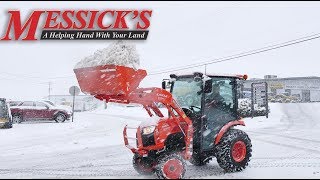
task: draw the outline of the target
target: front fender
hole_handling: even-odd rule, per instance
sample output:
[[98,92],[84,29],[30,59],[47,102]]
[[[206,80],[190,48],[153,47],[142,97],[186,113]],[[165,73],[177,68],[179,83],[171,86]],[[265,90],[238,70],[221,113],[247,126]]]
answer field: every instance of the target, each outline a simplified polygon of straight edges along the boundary
[[223,136],[231,127],[239,125],[244,126],[245,126],[245,125],[244,121],[240,120],[235,120],[237,121],[232,121],[223,126],[219,132],[215,139],[215,145],[217,145],[220,141]]

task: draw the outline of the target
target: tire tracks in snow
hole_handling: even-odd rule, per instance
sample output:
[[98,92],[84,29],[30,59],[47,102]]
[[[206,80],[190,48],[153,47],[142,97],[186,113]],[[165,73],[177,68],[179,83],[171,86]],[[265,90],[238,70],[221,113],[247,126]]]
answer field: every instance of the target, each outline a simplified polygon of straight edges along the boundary
[[198,179],[202,177],[213,176],[218,176],[220,177],[226,174],[223,170],[224,169],[221,169],[217,163],[211,164],[213,163],[211,163],[204,166],[198,166],[188,165],[187,168],[185,176],[185,179],[193,179],[197,178]]
[[[137,176],[137,174],[132,167],[132,165],[128,163],[120,163],[118,164],[100,165],[96,165],[87,167],[83,166],[66,168],[63,169],[57,168],[44,169],[40,168],[35,168],[13,169],[0,169],[0,174],[21,174],[24,176],[38,177],[49,176],[59,176],[64,178],[69,176],[76,177],[92,177],[113,176]],[[115,167],[119,169],[101,168],[104,167]]]
[[250,166],[247,167],[254,168],[266,168],[266,167],[270,168],[287,167],[299,167],[318,168],[320,167],[320,163],[312,163],[292,162],[276,162],[266,163],[264,162],[262,163],[255,162],[248,165]]
[[[250,130],[246,130],[246,131],[255,135],[259,135],[266,136],[263,138],[258,137],[260,136],[255,136],[251,139],[261,141],[267,143],[284,147],[296,149],[305,151],[313,153],[320,155],[320,150],[316,147],[320,147],[320,140],[309,139],[305,138],[297,137],[283,134],[270,132],[260,131],[259,132]],[[267,140],[271,138],[273,140]],[[279,140],[282,139],[284,140]],[[278,141],[273,141],[276,140]]]
[[313,143],[317,143],[320,144],[320,140],[314,140],[303,138],[290,136],[288,135],[278,134],[276,133],[262,132],[261,131],[259,132],[248,130],[245,131],[248,132],[260,135],[260,134],[265,135],[270,135],[278,137],[282,137],[287,138],[292,140],[292,139],[296,140],[305,141]]
[[253,139],[257,140],[267,143],[280,146],[290,148],[297,150],[301,150],[306,151],[312,153],[314,153],[320,155],[320,150],[317,150],[309,148],[298,146],[287,144],[286,144],[282,142],[281,143],[273,141],[260,138],[255,138]]

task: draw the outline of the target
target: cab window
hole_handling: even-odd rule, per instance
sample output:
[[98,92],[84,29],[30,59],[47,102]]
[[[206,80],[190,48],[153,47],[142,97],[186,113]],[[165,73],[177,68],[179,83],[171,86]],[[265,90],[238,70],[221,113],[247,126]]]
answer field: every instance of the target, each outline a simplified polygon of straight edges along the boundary
[[34,106],[34,103],[31,101],[27,101],[23,102],[20,106]]
[[37,107],[47,107],[47,105],[41,102],[37,102],[35,103]]

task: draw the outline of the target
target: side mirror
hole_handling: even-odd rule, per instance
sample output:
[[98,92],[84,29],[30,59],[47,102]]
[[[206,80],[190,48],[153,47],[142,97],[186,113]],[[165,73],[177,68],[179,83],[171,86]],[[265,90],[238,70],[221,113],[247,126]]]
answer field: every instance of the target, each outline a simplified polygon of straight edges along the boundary
[[204,93],[211,93],[212,91],[212,79],[209,79],[205,81],[204,89]]
[[162,84],[162,89],[166,89],[164,90],[169,89],[171,88],[171,84],[172,84],[169,79],[163,79]]
[[162,81],[162,89],[166,89],[166,81]]

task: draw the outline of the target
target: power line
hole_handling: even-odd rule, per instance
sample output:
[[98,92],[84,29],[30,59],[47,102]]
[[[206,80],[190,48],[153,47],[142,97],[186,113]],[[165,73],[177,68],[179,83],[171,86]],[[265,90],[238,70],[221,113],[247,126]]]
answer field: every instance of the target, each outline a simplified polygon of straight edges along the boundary
[[268,46],[261,48],[245,52],[233,55],[215,59],[213,60],[207,61],[200,63],[191,64],[174,68],[167,69],[162,71],[157,71],[153,73],[148,74],[151,75],[156,75],[170,72],[188,69],[216,63],[233,60],[233,59],[237,59],[243,57],[249,56],[273,50],[297,44],[304,42],[313,40],[319,38],[320,38],[320,33],[316,33],[318,34],[315,34],[307,36],[293,40],[287,41],[286,42]]
[[[217,58],[209,61],[205,61],[200,63],[196,63],[178,67],[166,69],[161,71],[161,70],[148,74],[148,76],[156,75],[176,71],[194,68],[204,66],[206,66],[210,64],[218,63],[232,60],[240,58],[257,54],[289,46],[312,40],[319,38],[320,38],[320,33],[316,33],[318,34],[315,34],[296,39],[277,44],[273,45],[271,45],[261,48],[240,53],[233,55],[220,58]],[[18,78],[26,79],[24,78],[36,79],[45,78],[40,76],[31,76],[24,74],[16,74],[4,72],[0,72],[0,74],[4,74],[8,75],[15,76]],[[53,80],[69,78],[74,77],[74,75],[65,75],[67,76],[62,76],[56,77],[46,78],[47,80]],[[10,79],[1,77],[0,79],[5,79],[9,80]],[[11,77],[11,80],[18,80],[16,79],[12,79]],[[40,83],[38,84],[42,84],[44,83]]]
[[[320,35],[320,33],[316,33],[316,34],[311,35],[296,39],[292,40],[277,44],[271,45],[261,48],[257,49],[244,52],[236,54],[229,56],[224,57],[215,59],[213,60],[207,61],[203,61],[205,62],[200,63],[201,64],[208,62],[212,62],[213,61],[222,59],[231,57],[240,55],[249,53],[261,50],[268,48],[275,47],[275,46],[279,46],[293,42],[294,42],[308,38],[309,38]],[[179,68],[187,67],[191,67],[199,64],[199,63],[193,63],[195,64],[190,64],[185,66],[175,67],[177,68],[166,69],[164,70],[169,70]],[[162,71],[160,70],[159,70],[160,72]],[[157,72],[156,70],[155,74]]]

